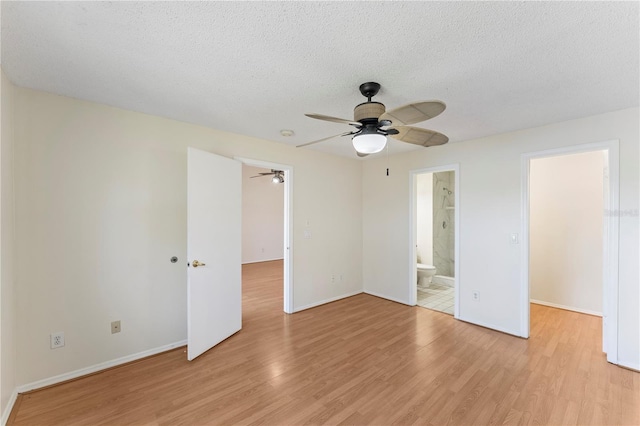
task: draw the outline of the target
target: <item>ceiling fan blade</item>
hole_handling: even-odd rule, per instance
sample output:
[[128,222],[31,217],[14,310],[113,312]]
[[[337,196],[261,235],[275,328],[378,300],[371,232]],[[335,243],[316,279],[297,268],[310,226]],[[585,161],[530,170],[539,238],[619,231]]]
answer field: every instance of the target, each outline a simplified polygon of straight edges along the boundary
[[296,146],[297,148],[306,146],[321,142],[337,137],[350,135],[355,133],[357,132],[347,132],[335,135],[334,135],[321,139],[310,142]]
[[360,157],[365,157],[369,155],[370,154],[365,153],[361,153],[356,151],[357,156]]
[[445,110],[446,106],[442,101],[426,101],[405,105],[388,111],[379,117],[379,121],[387,120],[391,120],[394,125],[408,125],[418,123],[435,117]]
[[398,131],[398,134],[389,136],[400,141],[426,147],[446,144],[449,140],[447,136],[438,132],[426,129],[408,126],[399,126],[394,128]]
[[360,127],[362,126],[362,124],[358,122],[345,119],[328,116],[320,114],[304,114],[308,117],[321,120],[334,122],[347,124]]

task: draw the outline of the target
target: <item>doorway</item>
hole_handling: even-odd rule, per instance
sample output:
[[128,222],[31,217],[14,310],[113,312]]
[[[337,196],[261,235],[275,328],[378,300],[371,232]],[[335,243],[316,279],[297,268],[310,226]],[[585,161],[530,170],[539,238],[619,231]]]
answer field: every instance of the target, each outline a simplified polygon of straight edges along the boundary
[[242,265],[279,260],[284,259],[284,182],[283,175],[278,169],[267,169],[243,164],[242,169]]
[[522,337],[530,337],[530,303],[545,304],[549,306],[602,316],[602,333],[603,349],[609,362],[617,364],[617,309],[618,221],[616,216],[618,197],[618,141],[604,142],[526,154],[522,158],[522,191],[523,195],[522,244],[523,266]]
[[600,150],[595,151],[532,159],[530,163],[530,237],[529,242],[530,260],[530,298],[531,303],[602,317],[603,286],[602,281],[604,192],[603,187],[606,153]]
[[[187,151],[187,245],[187,328],[188,334],[187,357],[190,361],[242,329],[242,261],[241,257],[242,221],[242,163],[278,170],[277,178],[285,181],[284,196],[284,227],[283,231],[284,251],[281,266],[284,277],[283,305],[285,313],[293,313],[291,273],[291,209],[292,167],[251,160],[232,159],[190,147]],[[214,285],[221,282],[226,285]]]
[[411,194],[411,234],[409,299],[411,304],[452,315],[457,319],[459,308],[458,286],[459,266],[459,181],[458,164],[412,171],[410,175]]
[[[276,206],[268,213],[264,209],[257,211],[258,215],[248,216],[245,211],[245,207],[250,208],[256,207],[245,205],[243,200],[243,222],[247,221],[255,230],[266,223],[258,223],[261,214],[270,223],[280,219],[281,225],[274,234],[273,229],[267,229],[263,226],[260,237],[257,241],[243,236],[243,263],[271,260],[278,264],[283,263],[283,311],[289,314],[293,313],[292,266],[291,258],[292,250],[292,217],[291,213],[292,201],[293,168],[287,165],[246,158],[234,158],[243,164],[243,182],[246,174],[253,176],[263,173],[282,172],[275,175],[270,174],[255,178],[247,177],[265,189],[270,189],[273,196],[264,198],[253,191],[257,198],[256,202],[275,202],[280,202],[281,206],[275,212]],[[282,182],[273,182],[278,176]],[[250,247],[245,246],[250,242]],[[277,192],[282,193],[278,197]],[[243,183],[243,193],[245,188]]]

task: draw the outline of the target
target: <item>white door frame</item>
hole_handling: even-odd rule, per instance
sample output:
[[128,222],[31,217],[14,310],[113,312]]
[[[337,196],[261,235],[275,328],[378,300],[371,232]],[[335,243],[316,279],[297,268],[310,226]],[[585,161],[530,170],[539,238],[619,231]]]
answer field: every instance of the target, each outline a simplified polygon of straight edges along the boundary
[[619,140],[611,140],[607,141],[585,144],[522,154],[521,159],[521,233],[522,237],[521,254],[521,336],[528,339],[530,331],[530,299],[529,276],[530,246],[529,224],[530,194],[529,190],[530,178],[530,164],[533,159],[597,151],[605,151],[606,157],[605,167],[609,173],[608,185],[604,186],[604,208],[611,213],[605,216],[603,222],[603,350],[607,355],[607,361],[614,364],[618,364],[618,283],[619,217],[615,213],[619,211]]
[[454,254],[455,258],[454,269],[454,318],[459,319],[460,281],[460,204],[460,167],[457,162],[456,164],[438,166],[414,170],[410,170],[410,213],[411,217],[409,223],[410,246],[409,273],[410,282],[408,284],[409,298],[409,305],[413,306],[417,304],[417,270],[416,265],[417,253],[416,249],[417,239],[417,205],[416,201],[417,193],[417,175],[429,173],[452,171],[455,173],[454,197],[455,203],[454,218],[455,240]]
[[293,296],[293,266],[292,261],[293,245],[293,241],[292,237],[293,233],[292,204],[293,184],[293,167],[288,165],[240,157],[233,158],[247,165],[262,168],[280,170],[284,171],[284,263],[284,288],[283,293],[284,305],[283,309],[285,313],[290,314],[294,313]]

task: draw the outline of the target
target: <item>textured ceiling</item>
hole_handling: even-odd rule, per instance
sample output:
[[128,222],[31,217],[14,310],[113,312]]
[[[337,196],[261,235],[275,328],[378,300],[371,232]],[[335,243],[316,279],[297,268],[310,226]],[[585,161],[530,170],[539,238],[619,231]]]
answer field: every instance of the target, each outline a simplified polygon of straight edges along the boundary
[[[413,101],[439,99],[448,104],[445,113],[419,126],[442,132],[454,142],[636,106],[639,102],[639,2],[174,2],[2,2],[2,67],[11,80],[18,85],[295,145],[351,129],[345,125],[313,120],[303,115],[306,111],[351,119],[353,107],[364,100],[358,91],[359,84],[370,80],[383,85],[377,98],[390,109]],[[303,149],[315,149],[356,158],[347,138],[338,138]],[[419,148],[393,140],[390,146],[391,153]],[[295,137],[285,138],[279,134],[280,129],[294,129]]]

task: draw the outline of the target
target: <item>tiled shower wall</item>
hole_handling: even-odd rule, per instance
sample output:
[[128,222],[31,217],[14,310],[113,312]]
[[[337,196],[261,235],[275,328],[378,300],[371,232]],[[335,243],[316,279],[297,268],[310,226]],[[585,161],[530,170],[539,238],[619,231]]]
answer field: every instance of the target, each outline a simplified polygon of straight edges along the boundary
[[450,277],[454,277],[455,265],[454,255],[455,233],[454,225],[455,209],[455,193],[453,192],[455,187],[455,174],[452,170],[445,172],[438,172],[433,174],[433,259],[437,275],[442,275]]

